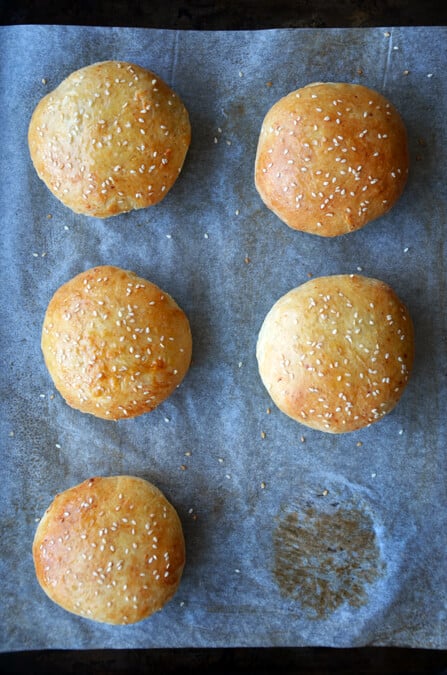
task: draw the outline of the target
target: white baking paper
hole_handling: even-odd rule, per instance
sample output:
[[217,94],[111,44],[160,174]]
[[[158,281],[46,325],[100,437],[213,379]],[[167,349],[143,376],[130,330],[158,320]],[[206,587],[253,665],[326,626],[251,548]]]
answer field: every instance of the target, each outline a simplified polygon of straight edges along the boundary
[[[17,26],[1,28],[0,100],[2,288],[1,444],[2,448],[0,590],[1,650],[259,646],[337,646],[389,645],[447,649],[446,614],[447,501],[446,496],[446,271],[446,28],[293,29],[252,32],[201,32],[91,27]],[[339,437],[309,430],[277,411],[259,379],[255,355],[257,334],[267,311],[282,294],[315,276],[358,272],[388,282],[409,307],[416,330],[416,358],[413,376],[396,410],[369,428]],[[29,157],[26,137],[30,117],[40,98],[74,70],[106,58],[131,61],[156,72],[181,96],[191,115],[192,143],[180,178],[164,201],[152,208],[104,220],[76,215],[57,201],[38,178]],[[412,166],[406,191],[390,213],[360,231],[331,240],[292,231],[265,208],[254,187],[253,174],[257,139],[264,115],[278,98],[313,81],[356,81],[381,91],[398,107],[408,128]],[[159,486],[176,507],[184,525],[188,562],[178,594],[160,613],[134,626],[118,627],[97,624],[65,612],[46,597],[35,579],[31,548],[37,521],[57,493],[92,476],[124,473],[143,476]],[[44,310],[56,289],[75,274],[99,264],[118,264],[156,283],[172,295],[190,317],[194,343],[193,365],[178,391],[151,414],[114,424],[70,409],[54,389],[39,349]]]

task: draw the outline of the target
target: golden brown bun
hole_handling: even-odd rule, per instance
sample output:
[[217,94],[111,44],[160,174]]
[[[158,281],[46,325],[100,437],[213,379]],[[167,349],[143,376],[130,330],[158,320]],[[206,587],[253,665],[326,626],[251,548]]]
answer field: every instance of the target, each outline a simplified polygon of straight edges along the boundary
[[113,420],[132,417],[151,411],[171,394],[183,379],[190,365],[192,346],[190,327],[187,317],[171,297],[155,285],[131,272],[112,266],[99,266],[81,273],[60,287],[51,299],[44,318],[41,345],[46,365],[57,389],[71,407],[103,418]]
[[406,130],[397,110],[380,94],[364,86],[344,83],[314,83],[289,94],[274,104],[263,121],[259,139],[255,164],[255,185],[265,205],[291,228],[327,237],[344,234],[356,230],[387,212],[401,195],[407,179],[409,160]]
[[178,96],[155,74],[136,65],[118,61],[106,61],[87,66],[71,74],[56,89],[41,100],[34,111],[29,127],[28,140],[31,157],[38,175],[58,199],[75,212],[103,218],[156,204],[164,198],[175,182],[182,167],[191,140],[191,131],[188,113]]
[[381,281],[357,275],[337,275],[313,279],[286,294],[277,301],[265,318],[258,337],[257,356],[261,379],[278,408],[297,421],[309,427],[331,433],[340,433],[360,429],[378,420],[394,408],[401,396],[411,373],[414,356],[414,341],[412,321],[407,309],[388,285]]
[[69,612],[97,621],[113,624],[130,624],[141,620],[161,609],[175,593],[180,582],[185,561],[185,546],[181,523],[175,510],[158,488],[143,479],[130,476],[94,477],[57,495],[38,524],[33,544],[33,556],[37,580],[50,599]]

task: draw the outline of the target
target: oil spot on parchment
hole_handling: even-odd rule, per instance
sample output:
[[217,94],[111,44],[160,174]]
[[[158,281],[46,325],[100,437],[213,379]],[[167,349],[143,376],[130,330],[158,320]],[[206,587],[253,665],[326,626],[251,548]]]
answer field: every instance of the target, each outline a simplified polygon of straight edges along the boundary
[[274,576],[282,595],[299,602],[310,619],[323,619],[345,603],[357,609],[367,603],[371,584],[384,573],[385,564],[381,556],[372,519],[365,510],[350,502],[340,504],[328,495],[307,499],[305,503],[289,506],[280,516],[278,525],[274,533],[274,551],[275,557]]

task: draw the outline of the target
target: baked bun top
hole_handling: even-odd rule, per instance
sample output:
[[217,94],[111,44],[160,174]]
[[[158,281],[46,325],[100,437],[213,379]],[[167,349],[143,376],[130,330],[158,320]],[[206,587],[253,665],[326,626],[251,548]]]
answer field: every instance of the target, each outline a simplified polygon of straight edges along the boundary
[[38,175],[57,198],[76,213],[104,218],[132,210],[151,206],[163,199],[176,181],[190,144],[191,132],[188,112],[180,99],[161,78],[137,65],[119,61],[106,61],[87,66],[69,75],[56,89],[41,100],[34,111],[29,127],[28,139],[31,158]]
[[192,350],[192,340],[188,318],[170,295],[155,285],[131,272],[112,266],[99,266],[79,274],[60,287],[49,302],[43,324],[41,345],[46,365],[57,389],[71,407],[102,418],[114,420],[133,417],[151,411],[171,394],[181,382],[189,368]]
[[266,206],[291,228],[327,237],[339,235],[354,231],[387,212],[402,194],[408,176],[409,160],[406,129],[396,108],[379,93],[361,85],[342,83],[313,83],[289,94],[274,104],[267,114],[262,124],[255,163],[255,185]]
[[357,275],[335,275],[314,279],[290,291],[276,302],[265,318],[258,337],[257,356],[261,379],[276,405],[287,415],[306,426],[326,432],[339,433],[357,430],[379,420],[393,409],[402,395],[411,373],[414,356],[413,326],[408,310],[388,285],[381,281]]
[[39,522],[34,538],[32,550],[37,580],[50,599],[68,611],[92,620],[113,624],[129,624],[137,622],[160,610],[175,593],[180,582],[185,561],[185,546],[181,523],[175,509],[155,486],[143,479],[131,476],[93,477],[57,495]]

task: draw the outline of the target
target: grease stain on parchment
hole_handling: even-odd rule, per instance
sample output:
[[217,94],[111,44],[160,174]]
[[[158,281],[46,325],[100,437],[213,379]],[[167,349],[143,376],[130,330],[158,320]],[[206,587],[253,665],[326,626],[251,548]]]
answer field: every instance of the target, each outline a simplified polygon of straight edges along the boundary
[[350,503],[343,506],[325,497],[304,505],[290,507],[281,516],[274,534],[274,552],[275,556],[274,577],[283,596],[298,601],[310,619],[324,619],[345,602],[356,609],[367,603],[371,584],[385,573],[385,564],[381,556],[372,519],[365,511]]

